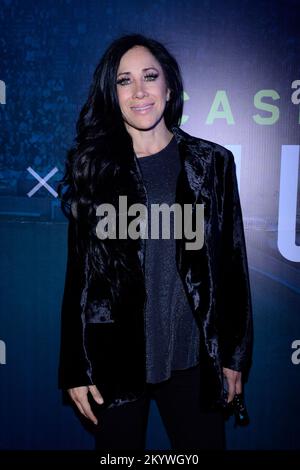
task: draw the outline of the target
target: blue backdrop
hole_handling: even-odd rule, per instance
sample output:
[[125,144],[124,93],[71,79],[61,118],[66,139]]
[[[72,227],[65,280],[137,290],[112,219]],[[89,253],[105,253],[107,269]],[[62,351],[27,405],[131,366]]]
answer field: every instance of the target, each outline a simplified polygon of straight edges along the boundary
[[[246,235],[254,310],[255,337],[253,366],[246,389],[251,424],[245,429],[235,429],[231,419],[227,424],[227,440],[229,449],[299,449],[300,321],[300,201],[299,194],[300,58],[299,1],[198,0],[186,2],[174,0],[149,1],[63,0],[0,0],[0,219],[1,241],[0,384],[0,449],[92,449],[93,440],[88,428],[82,425],[72,408],[63,405],[57,382],[59,323],[66,259],[66,221],[61,214],[55,189],[63,170],[66,153],[75,135],[75,122],[86,96],[95,66],[108,44],[121,34],[141,32],[161,40],[176,56],[182,68],[185,92],[185,106],[182,128],[191,134],[226,145],[235,154]],[[155,404],[152,403],[147,438],[148,448],[169,449],[169,443]]]

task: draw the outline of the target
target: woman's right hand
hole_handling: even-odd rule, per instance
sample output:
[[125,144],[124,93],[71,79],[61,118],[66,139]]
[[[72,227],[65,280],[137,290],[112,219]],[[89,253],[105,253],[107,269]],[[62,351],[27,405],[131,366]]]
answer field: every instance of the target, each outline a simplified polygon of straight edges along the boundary
[[73,401],[76,405],[78,409],[84,416],[92,421],[96,426],[98,423],[97,418],[93,413],[90,404],[88,400],[88,393],[90,392],[94,400],[99,404],[103,404],[104,402],[103,398],[100,393],[98,389],[94,384],[89,386],[82,386],[68,389],[67,391]]

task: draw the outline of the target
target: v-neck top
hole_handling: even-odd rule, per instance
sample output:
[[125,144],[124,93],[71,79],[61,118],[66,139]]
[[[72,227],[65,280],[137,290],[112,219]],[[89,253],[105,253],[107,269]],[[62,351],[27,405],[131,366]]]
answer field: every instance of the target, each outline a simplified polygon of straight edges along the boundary
[[170,238],[162,238],[161,222],[159,226],[159,239],[151,239],[151,204],[160,204],[165,203],[170,206],[175,203],[176,183],[181,168],[179,152],[176,140],[174,136],[167,146],[157,153],[144,157],[138,158],[148,198],[148,236],[145,240],[146,247],[145,260],[145,282],[148,295],[145,307],[146,365],[147,383],[157,383],[168,379],[171,375],[172,370],[186,369],[199,363],[199,329],[185,292],[176,264],[176,240],[174,236],[174,213],[170,210]]

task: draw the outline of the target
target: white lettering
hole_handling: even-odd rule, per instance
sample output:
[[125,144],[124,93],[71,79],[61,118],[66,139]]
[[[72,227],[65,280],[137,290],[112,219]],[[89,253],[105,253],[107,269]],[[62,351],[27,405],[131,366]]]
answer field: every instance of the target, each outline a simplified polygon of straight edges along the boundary
[[278,225],[278,248],[281,254],[288,260],[296,262],[300,262],[300,246],[296,246],[296,227],[297,205],[297,196],[299,165],[299,152],[300,146],[294,145],[283,145],[282,147],[280,181],[279,206]]
[[6,345],[4,341],[2,340],[0,340],[0,363],[1,365],[5,365],[6,363]]
[[296,365],[300,364],[300,340],[294,340],[291,346],[293,350],[294,349],[296,350],[292,353],[291,360],[294,365]]
[[0,80],[0,104],[6,104],[6,86],[4,81]]

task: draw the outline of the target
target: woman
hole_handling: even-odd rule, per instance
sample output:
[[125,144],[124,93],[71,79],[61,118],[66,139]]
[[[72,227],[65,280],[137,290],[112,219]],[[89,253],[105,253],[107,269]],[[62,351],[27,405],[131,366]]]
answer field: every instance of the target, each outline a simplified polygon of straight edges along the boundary
[[[183,89],[180,71],[176,60],[159,42],[141,35],[128,35],[118,39],[109,46],[96,69],[88,98],[78,119],[76,145],[69,151],[64,178],[59,189],[69,219],[67,268],[62,313],[59,387],[66,390],[82,414],[95,423],[96,449],[144,449],[146,427],[150,397],[156,401],[173,449],[223,449],[225,445],[222,408],[242,393],[242,383],[250,367],[252,343],[252,317],[247,260],[241,211],[232,154],[221,145],[190,136],[179,128],[183,107]],[[191,216],[181,220],[182,235],[178,237],[173,230],[169,237],[163,239],[161,231],[154,238],[145,236],[145,221],[150,229],[157,228],[150,215],[154,205],[163,203],[170,208],[174,202]],[[120,196],[126,196],[126,208],[138,203],[150,211],[140,219],[139,236],[129,236],[133,213],[120,208]],[[186,242],[192,226],[199,232],[197,215],[200,206],[204,207],[204,243],[192,246]],[[103,204],[109,204],[115,209],[114,236],[100,236],[99,223],[112,221],[99,208]],[[121,217],[126,216],[126,236],[120,236]],[[174,219],[170,210],[169,226],[173,226]]]

